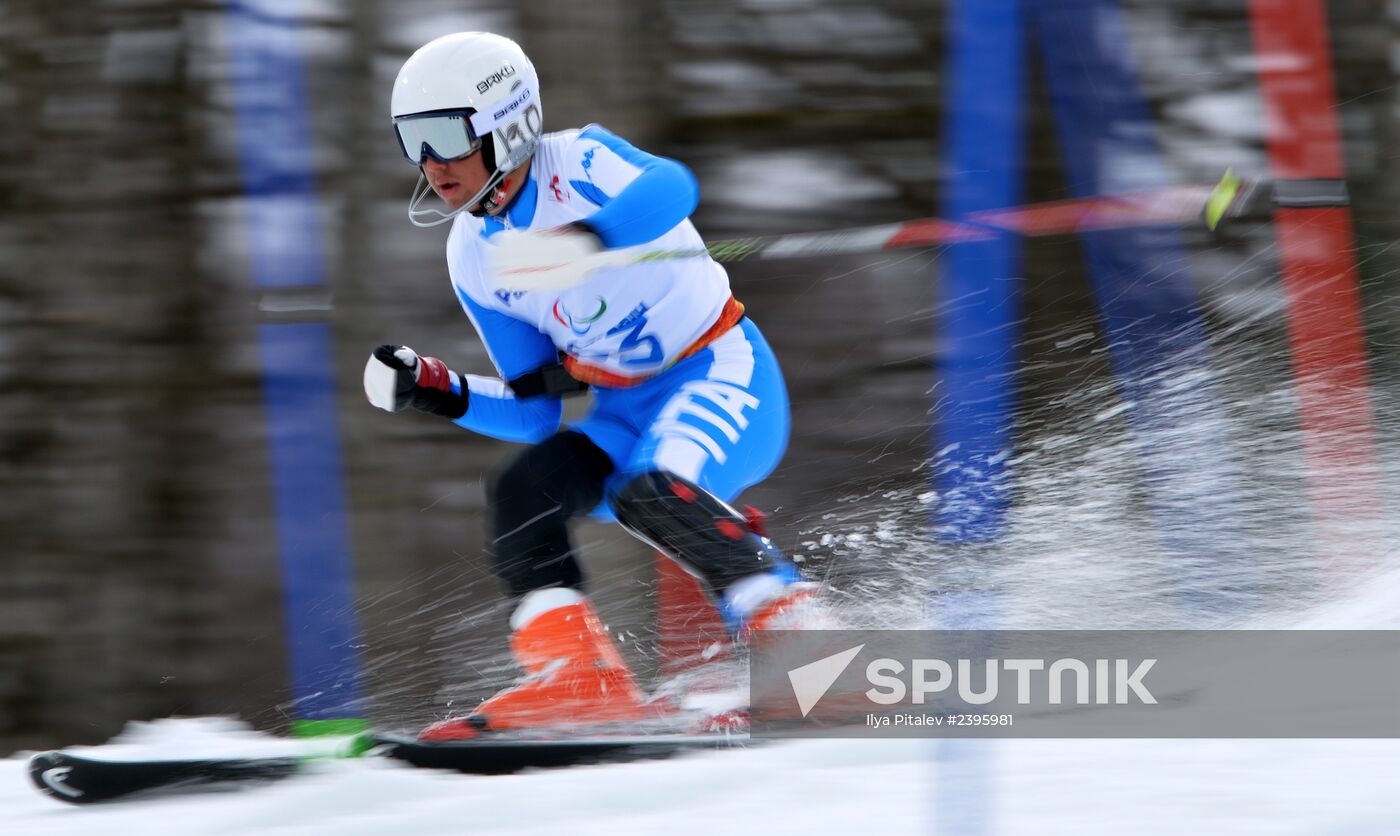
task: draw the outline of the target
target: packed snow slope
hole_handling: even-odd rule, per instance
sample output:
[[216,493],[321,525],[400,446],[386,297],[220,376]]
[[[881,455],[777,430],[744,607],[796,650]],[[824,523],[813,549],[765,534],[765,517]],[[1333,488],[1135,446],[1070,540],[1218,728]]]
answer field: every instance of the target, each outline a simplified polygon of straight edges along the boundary
[[[1375,836],[1400,832],[1400,740],[1129,740],[893,741],[815,740],[756,745],[744,750],[704,752],[664,761],[594,766],[486,778],[421,770],[382,760],[327,761],[289,780],[246,789],[148,799],[86,808],[63,805],[30,788],[22,755],[0,761],[0,832],[17,836],[57,836],[125,833],[154,836],[335,834],[345,836],[384,834],[658,834],[946,834],[1113,834],[1271,834]],[[105,750],[113,756],[282,754],[304,744],[266,737],[219,719],[189,719],[136,725]],[[1400,627],[1400,571],[1385,572],[1291,625],[1314,629]]]

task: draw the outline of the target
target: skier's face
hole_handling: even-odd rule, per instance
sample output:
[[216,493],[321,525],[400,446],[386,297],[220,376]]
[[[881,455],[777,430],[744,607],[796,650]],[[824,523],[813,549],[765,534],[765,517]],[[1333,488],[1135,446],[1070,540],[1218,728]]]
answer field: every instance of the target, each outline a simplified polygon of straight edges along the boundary
[[[461,208],[484,187],[490,178],[479,150],[463,158],[444,163],[429,156],[423,161],[422,170],[435,193],[454,211]],[[498,214],[523,184],[525,167],[523,167],[505,177],[495,196],[497,206],[489,214]],[[467,207],[469,211],[474,207]]]

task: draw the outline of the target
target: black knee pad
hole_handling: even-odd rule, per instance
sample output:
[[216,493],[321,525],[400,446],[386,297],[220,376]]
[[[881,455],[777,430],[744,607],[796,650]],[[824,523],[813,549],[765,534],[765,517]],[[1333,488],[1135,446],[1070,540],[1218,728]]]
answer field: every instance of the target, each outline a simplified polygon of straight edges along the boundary
[[568,519],[591,511],[604,497],[604,483],[614,468],[607,454],[580,432],[561,432],[524,451],[498,472],[491,489],[491,543],[495,552],[495,572],[506,583],[509,593],[517,596],[536,589],[556,585],[581,587],[583,574],[573,554],[567,528]]
[[698,573],[717,594],[734,582],[759,572],[772,570],[790,564],[770,542],[751,531],[745,518],[712,494],[690,481],[666,471],[652,471],[632,478],[611,497],[611,505],[619,521],[625,528]]

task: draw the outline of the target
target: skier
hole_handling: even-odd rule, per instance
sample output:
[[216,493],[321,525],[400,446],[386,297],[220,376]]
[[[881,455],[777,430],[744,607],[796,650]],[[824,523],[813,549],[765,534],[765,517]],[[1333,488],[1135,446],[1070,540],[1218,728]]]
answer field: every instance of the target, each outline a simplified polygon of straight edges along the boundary
[[[700,576],[735,634],[772,626],[814,593],[792,563],[726,502],[773,471],[786,447],[789,420],[786,387],[771,349],[731,293],[725,270],[703,253],[703,241],[688,218],[698,202],[698,184],[684,165],[647,153],[597,125],[545,135],[537,72],[516,42],[494,34],[466,31],[425,44],[405,62],[394,84],[390,114],[403,155],[421,171],[407,210],[418,227],[453,222],[445,249],[453,289],[488,350],[500,379],[458,374],[437,359],[398,345],[379,346],[367,361],[363,382],[371,404],[391,412],[413,407],[490,437],[531,444],[497,475],[489,497],[495,570],[518,603],[511,618],[511,649],[528,677],[482,703],[470,716],[436,723],[422,733],[428,739],[466,739],[483,731],[582,721],[626,721],[648,715],[645,697],[586,597],[566,524],[580,514],[613,520]],[[561,429],[561,397],[591,388],[595,403],[584,420]],[[656,250],[701,250],[689,257],[637,262],[623,249],[639,245]],[[434,193],[448,211],[421,206]]]

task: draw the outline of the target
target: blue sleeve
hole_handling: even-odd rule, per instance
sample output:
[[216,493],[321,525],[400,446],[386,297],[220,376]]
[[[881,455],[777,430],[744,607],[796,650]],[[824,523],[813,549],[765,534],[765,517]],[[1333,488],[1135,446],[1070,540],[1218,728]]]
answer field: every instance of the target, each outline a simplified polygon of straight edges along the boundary
[[498,380],[470,375],[464,376],[460,384],[468,388],[468,411],[453,423],[478,433],[503,440],[529,443],[539,441],[557,431],[562,414],[561,400],[557,397],[516,398],[504,382],[558,361],[558,351],[551,340],[528,323],[486,308],[458,289],[459,299],[482,339],[487,351],[503,380]]
[[[584,220],[608,248],[632,246],[652,241],[689,217],[699,203],[699,184],[689,169],[677,161],[644,152],[599,126],[591,125],[581,132],[577,142],[584,150],[576,172],[582,176],[569,180],[573,189],[601,208]],[[624,165],[608,165],[605,159],[597,159],[598,145]]]
[[461,384],[469,389],[467,413],[454,421],[457,425],[489,437],[512,442],[535,443],[543,440],[558,430],[562,414],[562,403],[559,397],[540,397],[522,400],[516,398],[502,380],[468,375],[461,377]]

